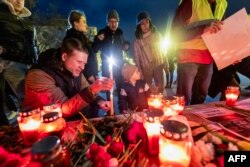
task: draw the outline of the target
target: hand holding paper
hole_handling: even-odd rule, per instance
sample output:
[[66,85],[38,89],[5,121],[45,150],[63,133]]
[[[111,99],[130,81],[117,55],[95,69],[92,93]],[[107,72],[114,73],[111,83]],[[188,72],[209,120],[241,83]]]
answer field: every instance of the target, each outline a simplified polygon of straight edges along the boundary
[[220,70],[234,63],[235,62],[239,61],[246,57],[250,55],[250,21],[247,14],[245,8],[239,11],[230,17],[223,21],[223,24],[220,31],[216,33],[210,34],[212,33],[206,33],[202,35],[202,37],[210,52],[218,68],[218,70]]

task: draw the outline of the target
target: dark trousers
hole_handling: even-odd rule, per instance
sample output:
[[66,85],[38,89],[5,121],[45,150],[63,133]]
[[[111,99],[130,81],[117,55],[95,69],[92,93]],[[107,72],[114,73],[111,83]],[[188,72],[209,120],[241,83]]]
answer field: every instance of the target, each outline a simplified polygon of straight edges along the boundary
[[177,73],[177,94],[186,96],[185,97],[186,103],[186,105],[193,104],[200,104],[204,102],[208,93],[208,90],[210,83],[213,71],[213,64],[208,64],[188,63],[180,63],[178,64]]

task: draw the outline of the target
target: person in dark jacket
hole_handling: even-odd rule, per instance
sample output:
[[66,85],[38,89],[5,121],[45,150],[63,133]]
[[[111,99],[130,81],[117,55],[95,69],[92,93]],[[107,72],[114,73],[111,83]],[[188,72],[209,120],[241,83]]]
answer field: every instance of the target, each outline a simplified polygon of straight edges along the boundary
[[[113,73],[117,92],[118,92],[120,92],[121,83],[122,79],[121,73],[121,69],[124,63],[123,56],[123,51],[125,48],[126,42],[124,39],[123,35],[123,31],[119,28],[118,29],[119,21],[119,16],[116,10],[110,10],[107,15],[107,22],[108,26],[103,29],[100,30],[94,40],[94,48],[95,52],[100,51],[101,51],[102,67],[102,76],[107,77],[111,76],[110,75],[109,70],[109,62],[108,60],[111,56],[114,60]],[[110,97],[110,92],[107,92],[107,99],[111,98]],[[118,104],[119,102],[119,93],[118,94]]]
[[[63,117],[67,118],[71,118],[84,109],[89,106],[97,104],[102,108],[109,111],[110,103],[111,102],[105,101],[97,96],[100,91],[104,91],[109,90],[113,87],[113,80],[106,78],[98,79],[90,85],[89,84],[86,79],[83,75],[82,72],[87,61],[88,55],[86,47],[83,47],[80,41],[74,38],[64,41],[60,50],[49,50],[44,54],[47,56],[40,56],[39,63],[33,66],[28,72],[27,76],[25,80],[25,97],[22,106],[23,110],[33,110],[38,108],[42,108],[47,105],[56,104],[61,107],[62,111]],[[93,117],[92,110],[88,110],[87,114],[86,112],[87,117]],[[50,57],[50,61],[46,61],[46,60]]]
[[[4,108],[10,110],[18,110],[21,102],[24,95],[24,82],[25,74],[32,63],[33,64],[37,59],[37,51],[36,44],[34,27],[28,18],[32,13],[24,6],[25,0],[0,0],[0,71],[1,75],[0,80],[1,85],[0,88],[2,88],[0,91],[2,97],[5,99],[3,104],[8,107],[1,106],[0,108]],[[17,106],[13,108],[14,105],[9,105],[10,99],[7,98],[10,92],[6,92],[6,85],[3,84],[7,84],[11,87],[11,92],[15,98],[18,102]]]
[[87,23],[86,17],[84,12],[76,10],[72,10],[68,18],[69,26],[70,24],[71,28],[67,30],[66,36],[65,36],[64,40],[70,38],[75,38],[81,41],[82,45],[86,47],[87,47],[88,51],[89,54],[87,63],[83,72],[84,76],[85,76],[89,83],[93,83],[98,75],[98,67],[96,55],[93,50],[92,47],[92,42],[86,37],[85,33],[87,33],[88,26]]
[[141,80],[141,75],[136,65],[124,65],[122,69],[122,74],[124,81],[122,84],[121,88],[120,97],[121,97],[119,107],[120,112],[125,113],[136,110],[137,111],[143,111],[144,109],[148,109],[147,99],[150,95],[150,91],[149,86],[145,81]]

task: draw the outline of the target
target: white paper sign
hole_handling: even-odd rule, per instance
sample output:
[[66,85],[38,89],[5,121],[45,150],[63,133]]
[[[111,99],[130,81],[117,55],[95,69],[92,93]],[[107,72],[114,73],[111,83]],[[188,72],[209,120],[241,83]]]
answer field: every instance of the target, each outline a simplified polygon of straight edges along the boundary
[[228,66],[237,61],[241,60],[246,57],[250,55],[250,21],[248,17],[248,15],[245,8],[244,8],[239,11],[223,21],[222,29],[218,32],[213,34],[208,33],[201,35],[212,56],[217,66],[218,70],[220,70]]

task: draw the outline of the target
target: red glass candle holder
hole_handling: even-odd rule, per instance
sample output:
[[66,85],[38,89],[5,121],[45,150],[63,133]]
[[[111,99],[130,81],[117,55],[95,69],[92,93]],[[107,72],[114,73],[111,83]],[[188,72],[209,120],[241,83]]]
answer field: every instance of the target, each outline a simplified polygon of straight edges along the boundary
[[50,112],[58,112],[60,118],[61,116],[62,118],[62,111],[60,105],[54,104],[50,105],[43,106],[43,109],[41,113],[43,114],[41,115],[43,115]]
[[174,108],[174,107],[177,103],[176,98],[172,96],[168,96],[164,98],[163,103],[164,104],[163,107],[164,105],[163,109],[165,118],[167,118],[178,115],[178,113]]
[[150,95],[150,97],[148,99],[148,105],[149,109],[161,109],[163,107],[162,98],[163,100],[163,95],[161,94],[152,94],[154,95]]
[[161,133],[160,138],[159,144],[160,146],[160,151],[159,155],[160,163],[162,167],[168,166],[183,167],[189,167],[191,156],[191,152],[192,142],[188,140],[188,127],[184,124],[178,121],[172,120],[166,120],[162,122],[162,126],[160,132]]
[[239,87],[235,86],[230,86],[225,90],[226,104],[226,105],[230,106],[234,106],[240,94],[240,92]]
[[148,141],[148,153],[151,155],[157,155],[159,152],[159,144],[160,128],[161,124],[160,122],[161,118],[163,115],[163,111],[158,109],[151,109],[153,110],[148,110],[145,114],[143,118],[143,125],[147,133]]
[[51,112],[44,114],[42,117],[42,122],[39,128],[39,130],[41,138],[47,137],[48,136],[52,136],[54,135],[60,137],[63,135],[64,130],[66,126],[66,121],[61,117],[60,117],[58,112]]
[[177,98],[176,99],[176,104],[172,106],[175,111],[179,113],[177,114],[182,114],[184,110],[185,104],[185,97],[181,95],[177,95],[173,97]]
[[20,112],[18,117],[17,117],[19,128],[21,132],[24,142],[24,143],[26,146],[30,146],[39,139],[39,127],[41,123],[41,121],[40,110],[39,109],[35,110],[22,112]]

